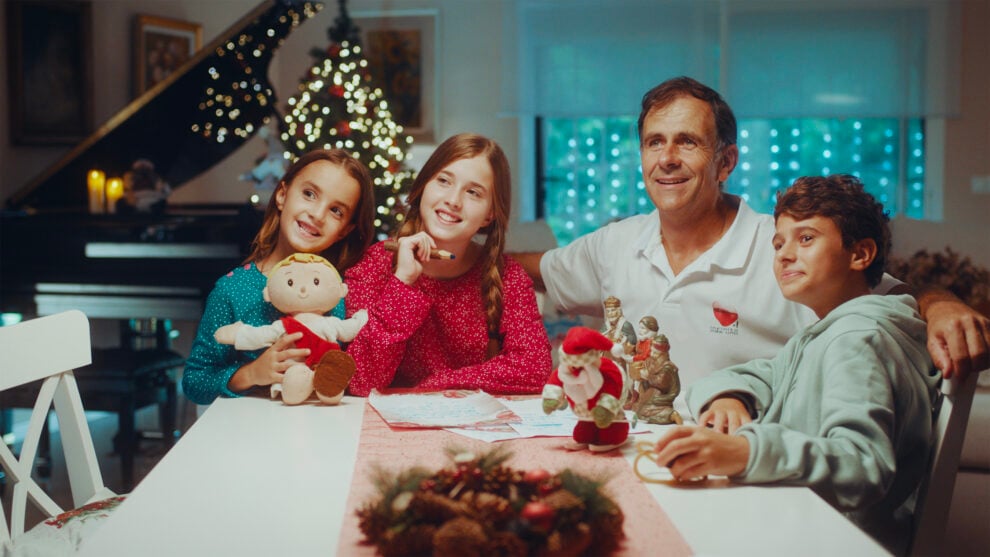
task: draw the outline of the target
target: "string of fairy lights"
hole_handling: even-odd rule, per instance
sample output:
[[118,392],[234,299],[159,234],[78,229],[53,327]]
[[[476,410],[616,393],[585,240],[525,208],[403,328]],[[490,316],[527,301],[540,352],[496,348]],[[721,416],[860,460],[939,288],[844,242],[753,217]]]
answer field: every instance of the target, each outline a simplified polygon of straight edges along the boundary
[[264,70],[276,50],[291,30],[318,13],[322,8],[322,4],[306,2],[296,5],[280,2],[282,9],[271,15],[267,12],[258,18],[269,16],[273,19],[267,22],[258,21],[249,29],[262,29],[261,35],[244,31],[238,37],[215,47],[216,61],[206,69],[208,76],[207,83],[198,105],[200,120],[192,124],[191,131],[223,144],[231,134],[245,140],[257,131],[255,122],[261,121],[267,123],[274,110],[275,95],[264,74]]
[[[870,192],[893,214],[903,214],[911,218],[925,218],[925,158],[923,121],[919,119],[810,119],[740,119],[739,124],[739,161],[726,186],[727,191],[739,195],[758,212],[772,212],[777,190],[788,186],[799,176],[842,172],[859,176]],[[630,117],[606,118],[548,118],[544,120],[544,143],[543,214],[561,245],[616,219],[653,210],[642,181],[636,120]]]

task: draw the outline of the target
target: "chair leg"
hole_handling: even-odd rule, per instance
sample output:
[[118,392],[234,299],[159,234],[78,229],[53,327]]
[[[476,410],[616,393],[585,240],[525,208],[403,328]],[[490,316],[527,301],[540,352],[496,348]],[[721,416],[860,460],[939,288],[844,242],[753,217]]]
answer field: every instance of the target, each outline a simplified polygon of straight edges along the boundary
[[135,426],[135,414],[136,410],[133,398],[127,396],[122,400],[118,416],[119,427],[115,445],[120,458],[122,482],[124,492],[130,492],[133,488],[135,454],[137,450],[138,438]]
[[177,413],[177,388],[175,383],[170,381],[166,386],[166,399],[164,403],[159,405],[159,422],[162,429],[163,440],[169,449],[174,443],[176,427]]

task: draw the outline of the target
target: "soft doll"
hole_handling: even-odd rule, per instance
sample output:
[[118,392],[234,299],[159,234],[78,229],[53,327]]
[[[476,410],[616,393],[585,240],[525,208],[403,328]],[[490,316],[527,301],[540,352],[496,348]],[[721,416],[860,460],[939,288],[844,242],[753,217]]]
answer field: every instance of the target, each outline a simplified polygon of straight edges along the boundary
[[560,364],[552,373],[542,392],[543,410],[548,414],[569,405],[579,420],[572,433],[573,441],[565,447],[571,450],[587,448],[595,452],[605,452],[621,446],[628,438],[629,424],[623,411],[623,406],[628,396],[629,387],[626,375],[606,353],[616,358],[623,353],[623,344],[615,343],[603,334],[585,327],[575,327],[569,330],[560,347]]
[[279,262],[271,270],[262,296],[287,316],[269,325],[251,326],[239,322],[221,327],[214,334],[218,343],[231,345],[240,350],[254,350],[270,346],[282,335],[300,331],[304,336],[294,344],[298,348],[309,348],[311,352],[305,362],[296,363],[287,369],[282,383],[271,385],[271,395],[273,399],[280,393],[285,404],[298,404],[306,400],[315,390],[318,397],[325,404],[338,404],[356,368],[353,358],[342,351],[338,343],[352,340],[368,320],[366,310],[360,310],[350,318],[343,320],[333,316],[325,316],[347,295],[347,289],[335,267],[322,257],[312,254],[296,253]]

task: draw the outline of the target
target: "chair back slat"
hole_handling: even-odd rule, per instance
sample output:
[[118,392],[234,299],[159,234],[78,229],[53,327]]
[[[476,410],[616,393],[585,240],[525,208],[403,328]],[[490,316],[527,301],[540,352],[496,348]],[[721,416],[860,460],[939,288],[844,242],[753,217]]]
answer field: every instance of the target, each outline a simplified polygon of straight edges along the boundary
[[936,555],[942,553],[942,546],[957,473],[970,412],[977,382],[977,373],[970,373],[964,382],[957,379],[942,382],[940,407],[934,417],[932,434],[933,438],[929,469],[919,488],[914,520],[914,533],[910,554],[917,556]]
[[1,328],[2,336],[3,372],[0,376],[0,391],[41,379],[68,370],[80,368],[91,364],[92,357],[88,318],[80,311],[72,310],[58,314],[38,318]]
[[16,455],[4,444],[0,444],[0,461],[12,486],[9,517],[0,512],[4,520],[0,541],[15,541],[24,532],[29,500],[49,518],[64,511],[32,477],[35,459],[42,434],[48,426],[48,416],[53,408],[58,421],[60,438],[75,508],[113,493],[104,487],[91,434],[72,369],[91,364],[91,352],[89,322],[83,313],[73,310],[0,328],[0,392],[41,380],[20,453]]

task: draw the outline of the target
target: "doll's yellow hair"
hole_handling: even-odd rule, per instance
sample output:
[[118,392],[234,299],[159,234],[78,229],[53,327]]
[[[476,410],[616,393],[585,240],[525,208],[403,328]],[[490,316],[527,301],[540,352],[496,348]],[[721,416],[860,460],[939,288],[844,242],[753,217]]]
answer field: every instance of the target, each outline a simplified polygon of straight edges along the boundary
[[303,263],[321,263],[333,270],[339,280],[341,280],[339,273],[335,267],[326,259],[320,255],[308,253],[294,253],[280,261],[269,270],[268,274],[270,275],[280,268],[294,262]]

